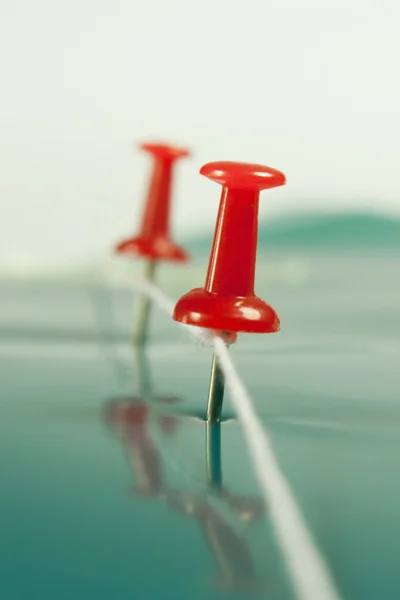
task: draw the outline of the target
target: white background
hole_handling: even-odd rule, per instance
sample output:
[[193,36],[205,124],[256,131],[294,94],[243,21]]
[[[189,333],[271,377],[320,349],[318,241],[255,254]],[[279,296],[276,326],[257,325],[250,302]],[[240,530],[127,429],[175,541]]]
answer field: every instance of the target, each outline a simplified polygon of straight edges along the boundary
[[400,211],[399,141],[400,137],[400,3],[386,0],[276,0],[204,0],[200,2],[177,0],[1,0],[0,263],[24,260],[43,264],[87,260],[108,251],[118,239],[135,230],[150,162],[133,147],[139,140],[162,140],[181,143],[193,149],[193,158],[178,166],[175,205],[175,229],[180,239],[198,229],[213,228],[219,195],[219,187],[196,174],[204,162],[221,159],[261,162],[285,171],[288,179],[287,188],[264,193],[260,207],[264,219],[271,213],[315,209]]

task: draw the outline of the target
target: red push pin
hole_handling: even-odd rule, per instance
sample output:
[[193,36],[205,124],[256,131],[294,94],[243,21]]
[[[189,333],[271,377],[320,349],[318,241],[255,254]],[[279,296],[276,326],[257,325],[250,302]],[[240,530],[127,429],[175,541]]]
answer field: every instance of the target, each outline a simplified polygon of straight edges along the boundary
[[[258,226],[258,216],[259,194],[261,190],[284,185],[286,181],[283,173],[271,168],[255,164],[228,162],[207,163],[199,170],[201,174],[219,183],[223,186],[213,243],[204,288],[195,288],[180,298],[175,307],[173,317],[176,321],[213,330],[224,334],[224,338],[228,340],[227,333],[245,332],[250,333],[273,333],[279,331],[280,325],[278,316],[273,308],[254,294],[254,287]],[[207,411],[207,420],[219,420],[221,415],[224,387],[224,377],[214,354]],[[236,336],[230,336],[229,344],[236,340]]]
[[[140,145],[141,149],[152,155],[153,159],[153,168],[150,180],[148,193],[142,217],[141,228],[139,234],[118,244],[115,251],[120,254],[138,256],[146,259],[146,265],[145,278],[150,282],[154,281],[156,264],[161,261],[184,262],[188,260],[188,256],[185,250],[178,245],[171,239],[170,229],[171,198],[173,174],[173,166],[178,159],[189,156],[188,150],[164,144],[145,143]],[[135,333],[135,343],[142,344],[145,340],[148,325],[150,302],[148,297],[142,297],[137,329]]]

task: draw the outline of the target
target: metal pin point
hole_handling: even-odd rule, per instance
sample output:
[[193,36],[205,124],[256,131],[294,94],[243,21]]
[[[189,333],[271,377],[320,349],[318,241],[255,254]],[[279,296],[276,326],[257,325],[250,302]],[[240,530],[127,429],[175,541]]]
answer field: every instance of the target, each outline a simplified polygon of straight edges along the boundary
[[[144,345],[147,341],[151,307],[151,299],[146,295],[144,294],[140,296],[138,310],[136,318],[136,325],[134,331],[134,335],[133,339],[134,345],[139,346]],[[145,266],[144,279],[150,283],[154,283],[156,270],[156,262],[152,261],[146,261]]]
[[212,363],[210,381],[208,399],[206,418],[207,422],[213,422],[221,420],[223,402],[225,385],[225,377],[220,365],[217,355],[214,352]]

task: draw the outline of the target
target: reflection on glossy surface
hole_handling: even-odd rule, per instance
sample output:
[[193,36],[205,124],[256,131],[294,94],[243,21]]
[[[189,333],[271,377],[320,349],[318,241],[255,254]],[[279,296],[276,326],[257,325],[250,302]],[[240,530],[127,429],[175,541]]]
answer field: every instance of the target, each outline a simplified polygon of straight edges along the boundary
[[[149,431],[149,421],[151,417],[151,409],[144,404],[132,402],[131,406],[122,406],[108,413],[108,418],[119,433],[128,453],[132,470],[137,483],[133,491],[141,495],[166,499],[170,508],[188,517],[195,519],[200,526],[207,542],[208,547],[219,569],[219,575],[215,582],[217,588],[226,591],[245,590],[253,592],[261,592],[268,588],[257,577],[251,550],[243,534],[238,533],[230,521],[225,519],[218,508],[214,507],[207,494],[200,494],[168,490],[168,484],[163,478],[162,457]],[[261,501],[235,496],[221,486],[222,480],[221,466],[218,457],[208,456],[210,462],[218,465],[219,482],[211,481],[212,491],[218,485],[218,501],[224,503],[240,520],[249,521],[263,516],[264,508]],[[208,450],[220,452],[214,437],[214,443],[207,446]]]
[[221,452],[221,421],[207,421],[205,426],[206,428],[206,455],[207,479],[209,487],[217,490],[222,487],[222,475]]
[[[151,407],[154,402],[167,405],[177,403],[178,399],[171,396],[155,396],[153,389],[150,366],[144,346],[134,347],[134,354],[138,392],[138,397],[131,396],[121,397],[107,402],[105,409],[105,419],[116,433],[120,435],[126,447],[130,462],[138,483],[135,488],[135,493],[151,496],[165,496],[163,480],[160,453],[152,438],[149,428],[149,420],[151,416]],[[169,414],[160,414],[157,418],[158,424],[165,433],[172,434],[177,426],[177,420]]]
[[148,429],[147,421],[149,413],[149,409],[146,405],[139,402],[135,404],[122,401],[114,403],[108,406],[107,420],[120,435],[126,448],[131,467],[135,475],[136,482],[134,493],[151,497],[159,497],[165,495],[160,456],[157,448],[153,441]]
[[[163,412],[163,408],[154,404],[154,397],[151,393],[150,367],[144,349],[135,349],[139,389],[144,396],[114,400],[105,404],[105,415],[107,423],[119,437],[125,448],[136,484],[133,489],[134,493],[144,497],[166,500],[171,510],[195,520],[201,528],[209,550],[218,568],[218,575],[212,583],[217,590],[228,592],[244,590],[252,594],[270,590],[270,585],[258,578],[255,565],[250,547],[243,532],[239,526],[240,522],[250,522],[265,515],[265,507],[261,500],[242,497],[234,495],[223,484],[221,453],[221,422],[203,422],[206,440],[205,453],[204,492],[181,491],[170,488],[164,473],[163,462],[165,458],[165,451],[157,445],[154,427],[160,429],[164,434],[172,435],[176,432],[183,417],[176,416]],[[227,519],[224,513],[228,513],[232,516]]]
[[219,571],[214,583],[218,589],[225,591],[233,591],[244,590],[252,592],[262,592],[268,590],[268,586],[258,580],[252,555],[250,548],[243,536],[239,535],[223,516],[214,508],[206,498],[193,494],[181,494],[176,492],[168,494],[168,503],[172,508],[189,517],[196,519],[200,526]]

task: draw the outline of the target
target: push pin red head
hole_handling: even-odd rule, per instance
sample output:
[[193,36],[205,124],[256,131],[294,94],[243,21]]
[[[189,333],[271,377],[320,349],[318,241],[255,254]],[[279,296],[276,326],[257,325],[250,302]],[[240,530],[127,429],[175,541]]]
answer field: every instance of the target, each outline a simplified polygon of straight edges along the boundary
[[[278,316],[273,308],[254,294],[254,285],[257,243],[259,194],[261,190],[284,185],[286,180],[284,174],[274,169],[256,164],[228,162],[215,162],[204,165],[200,170],[201,174],[223,185],[218,216],[205,284],[203,288],[196,288],[180,298],[174,309],[173,319],[183,323],[223,332],[273,333],[279,331],[280,325]],[[219,371],[217,362],[214,358],[207,417],[211,420],[214,413],[215,395],[222,408],[223,376]]]
[[222,193],[214,238],[204,288],[196,288],[182,297],[178,302],[174,311],[174,319],[183,323],[220,331],[258,333],[271,333],[279,330],[279,319],[273,308],[254,294],[254,287],[258,226],[258,214],[259,194],[261,190],[283,185],[286,179],[282,173],[271,168],[253,164],[228,162],[216,162],[204,165],[200,170],[201,174],[223,185]]
[[145,143],[140,146],[142,150],[146,151],[153,156],[153,166],[146,203],[144,209],[141,226],[139,234],[118,244],[115,250],[119,253],[140,256],[154,262],[165,261],[183,262],[188,260],[188,256],[185,250],[172,241],[170,235],[170,218],[173,166],[177,160],[189,155],[188,150],[163,144],[157,144]]
[[[146,259],[145,272],[145,279],[150,282],[154,282],[156,265],[159,261],[185,262],[189,259],[186,251],[175,243],[170,236],[170,216],[173,166],[177,160],[189,155],[188,150],[164,144],[158,144],[144,143],[139,147],[153,156],[153,166],[147,198],[145,205],[139,234],[118,244],[116,248],[117,253],[127,255],[134,255]],[[146,340],[150,310],[150,301],[147,296],[143,296],[140,303],[134,335],[134,343],[138,345],[144,344]]]

